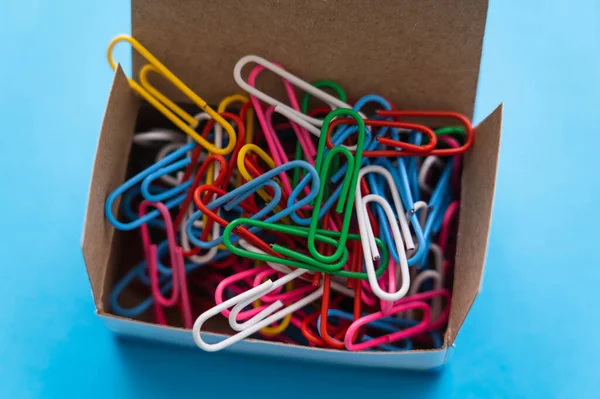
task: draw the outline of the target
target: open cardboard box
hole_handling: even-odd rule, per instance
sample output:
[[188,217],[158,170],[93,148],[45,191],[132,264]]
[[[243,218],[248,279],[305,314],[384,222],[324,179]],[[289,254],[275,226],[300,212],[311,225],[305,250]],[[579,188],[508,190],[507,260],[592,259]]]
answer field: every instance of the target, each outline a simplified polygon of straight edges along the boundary
[[[347,90],[350,100],[372,92],[382,95],[402,109],[453,110],[472,118],[473,114],[487,7],[487,1],[477,0],[420,1],[392,0],[379,2],[359,0],[297,1],[262,0],[249,3],[238,0],[211,2],[132,0],[132,34],[183,81],[208,102],[214,104],[225,96],[240,91],[233,79],[232,71],[237,60],[244,55],[255,54],[277,62],[307,81],[329,78],[338,82]],[[310,358],[315,361],[381,367],[415,369],[433,369],[445,363],[462,324],[480,288],[484,266],[493,200],[500,138],[502,111],[501,105],[477,127],[474,145],[464,157],[460,213],[451,312],[442,349],[404,352],[353,352],[319,349],[253,340],[246,340],[230,347],[229,351],[294,358]],[[123,335],[193,346],[191,331],[118,317],[110,313],[108,297],[120,270],[133,265],[126,232],[116,230],[104,216],[104,203],[108,195],[125,181],[133,136],[142,101],[131,88],[122,70],[118,67],[111,89],[97,148],[86,215],[82,246],[97,312],[111,330]],[[134,52],[132,69],[137,72],[145,61]],[[264,88],[271,93],[281,89],[281,83],[274,79]],[[182,100],[181,95],[170,86],[159,87],[173,98]],[[220,334],[206,334],[208,343],[223,339]]]

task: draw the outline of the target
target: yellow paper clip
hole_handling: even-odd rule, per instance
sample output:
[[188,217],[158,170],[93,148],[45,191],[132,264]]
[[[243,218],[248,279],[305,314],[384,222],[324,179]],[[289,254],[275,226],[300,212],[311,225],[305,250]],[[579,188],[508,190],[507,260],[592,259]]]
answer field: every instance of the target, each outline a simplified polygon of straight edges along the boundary
[[[243,146],[240,150],[238,154],[237,162],[238,170],[243,177],[247,181],[251,181],[253,178],[247,169],[244,162],[245,157],[247,153],[252,152],[256,154],[271,168],[275,168],[275,162],[266,152],[256,145],[251,143]],[[271,201],[272,199],[270,195],[262,188],[257,190],[257,194],[265,201]]]
[[[126,41],[150,63],[140,70],[140,84],[128,77],[131,87],[173,123],[211,153],[225,155],[232,152],[236,143],[236,132],[230,124],[216,112],[200,97],[196,94],[159,61],[143,46],[131,36],[125,35],[120,35],[112,40],[107,50],[108,61],[112,69],[116,69],[116,64],[112,57],[112,51],[115,45],[122,41]],[[169,81],[197,106],[212,117],[227,132],[229,139],[227,147],[219,148],[205,139],[193,129],[198,126],[198,121],[149,84],[146,74],[151,71],[155,71]]]
[[[255,144],[250,143],[242,146],[238,154],[237,163],[238,171],[246,181],[250,181],[254,179],[246,167],[244,161],[244,159],[249,152],[253,152],[271,168],[275,168],[275,162],[266,152]],[[273,199],[262,187],[255,192],[264,200],[269,202]],[[280,220],[285,224],[289,224],[290,222],[289,215]],[[280,205],[277,205],[274,211],[279,212],[283,210]],[[272,178],[280,185],[282,185],[278,177]]]
[[[219,104],[216,111],[220,114],[226,111],[228,106],[235,102],[239,102],[244,104],[249,102],[249,98],[242,94],[234,94],[224,98]],[[252,138],[254,129],[253,119],[254,119],[253,111],[251,109],[246,115],[246,125],[245,134],[246,142],[248,142],[248,137]],[[214,163],[211,163],[207,171],[207,175],[206,184],[212,184],[216,175],[218,174],[218,169],[215,169]],[[215,141],[218,145],[217,139],[221,137],[222,133],[222,127],[218,124],[215,128]],[[238,173],[238,186],[241,185],[241,177]]]

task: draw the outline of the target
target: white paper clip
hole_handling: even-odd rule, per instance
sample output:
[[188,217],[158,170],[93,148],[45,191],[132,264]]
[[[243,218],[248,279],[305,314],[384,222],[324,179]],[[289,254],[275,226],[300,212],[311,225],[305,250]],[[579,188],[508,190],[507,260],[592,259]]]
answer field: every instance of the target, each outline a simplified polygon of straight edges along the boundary
[[[362,239],[363,254],[369,283],[375,295],[384,301],[395,301],[405,296],[410,288],[410,277],[405,245],[409,249],[414,249],[415,247],[399,193],[398,189],[390,172],[381,166],[375,165],[369,165],[360,170],[356,189],[355,204],[359,228]],[[387,220],[383,221],[389,224],[391,228],[395,246],[400,260],[400,271],[402,283],[398,291],[394,293],[385,292],[379,285],[374,266],[374,261],[379,260],[380,256],[375,239],[375,235],[367,213],[367,204],[373,202],[379,204],[383,209]],[[385,177],[390,189],[396,210],[397,217],[388,201],[380,195],[370,194],[363,198],[360,181],[367,173],[378,173]]]
[[250,63],[254,63],[267,69],[304,91],[324,102],[333,109],[340,108],[352,109],[352,106],[325,92],[269,61],[261,57],[253,55],[248,55],[241,58],[236,64],[233,72],[236,83],[244,90],[253,96],[270,105],[275,107],[275,111],[285,116],[319,138],[322,122],[320,119],[314,118],[296,110],[252,86],[245,81],[242,76],[242,70],[244,66]]
[[[202,339],[201,332],[202,325],[210,318],[233,306],[234,308],[231,313],[229,318],[232,325],[231,321],[244,306],[258,299],[280,286],[279,280],[290,281],[308,271],[298,269],[280,279],[275,283],[269,280],[210,309],[201,314],[196,320],[193,326],[192,332],[195,343],[203,350],[211,352],[217,351],[225,348],[253,334],[292,313],[297,310],[301,309],[322,296],[323,291],[323,287],[319,287],[317,290],[298,301],[286,307],[278,312],[272,313],[283,306],[283,302],[277,301],[273,303],[250,320],[252,323],[234,335],[214,344],[208,344]],[[236,314],[233,310],[237,310]]]

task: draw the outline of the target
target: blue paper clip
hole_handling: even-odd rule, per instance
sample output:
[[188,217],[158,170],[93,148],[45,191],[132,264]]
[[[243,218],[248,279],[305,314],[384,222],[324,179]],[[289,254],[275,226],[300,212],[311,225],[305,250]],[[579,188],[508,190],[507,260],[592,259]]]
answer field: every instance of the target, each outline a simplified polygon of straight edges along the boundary
[[[296,187],[289,198],[295,198],[307,183],[311,182],[311,190],[309,195],[294,203],[289,202],[287,207],[264,220],[266,222],[276,222],[300,209],[311,202],[318,194],[320,179],[314,167],[305,161],[294,160],[272,169],[208,204],[207,208],[211,210],[223,205],[226,210],[238,204],[259,189],[268,185],[273,188],[276,197],[271,201],[258,213],[249,217],[252,219],[262,219],[276,207],[281,197],[281,187],[271,179],[282,173],[294,168],[303,168],[308,172],[304,177],[301,182],[305,182],[305,185],[300,184]],[[190,230],[193,225],[194,221],[202,217],[202,212],[198,210],[192,214],[186,225],[187,232],[190,240],[193,244],[201,248],[207,249],[223,243],[223,237],[207,242],[203,242],[193,235]],[[232,237],[232,242],[238,242],[239,236]],[[254,227],[249,229],[250,232],[255,232],[260,229]]]
[[[408,328],[419,323],[416,321],[407,319],[392,317],[388,317],[386,318],[372,321],[367,325],[386,332],[395,332],[403,328]],[[388,351],[392,351],[413,350],[413,345],[412,340],[408,339],[404,339],[396,342],[394,345],[390,344],[379,345],[378,348]],[[337,309],[330,309],[328,312],[328,317],[335,317],[351,321],[354,321],[354,315],[350,313]],[[442,347],[443,341],[440,333],[436,331],[430,331],[428,334],[432,340],[433,344],[433,349],[437,349]],[[319,315],[317,322],[319,334],[321,330],[321,316]],[[365,341],[373,338],[365,334],[362,339]],[[401,342],[402,346],[398,346]]]
[[[207,204],[207,208],[211,210],[223,206],[225,210],[229,210],[236,206],[254,192],[267,186],[273,188],[273,198],[259,212],[252,216],[252,218],[258,219],[263,217],[276,208],[280,201],[282,194],[281,188],[274,180],[267,180],[258,184],[254,184],[252,190],[248,189],[247,184],[256,181],[256,178],[249,182]],[[203,215],[202,211],[196,210],[190,217],[187,222],[185,227],[189,240],[196,246],[203,249],[209,249],[221,244],[224,238],[220,236],[210,241],[203,241],[199,239],[193,231],[195,221],[199,220]],[[239,237],[235,236],[235,241],[239,240]]]
[[[405,339],[397,342],[402,346],[387,344],[378,346],[378,348],[388,351],[394,351],[411,350],[413,347],[411,339]],[[388,321],[390,318],[380,320],[376,320],[368,324],[371,327],[388,332],[394,332],[398,331],[398,326],[391,325]],[[328,309],[328,318],[331,317],[354,321],[354,315],[350,313],[337,309]],[[322,339],[321,330],[321,316],[319,315],[317,322],[318,327],[317,329]],[[367,335],[363,335],[363,340],[368,340],[372,338]]]
[[[159,211],[155,209],[145,215],[130,222],[124,223],[117,220],[113,214],[113,205],[117,198],[128,190],[132,188],[147,177],[176,161],[180,157],[184,155],[195,148],[196,144],[195,141],[180,148],[136,175],[128,180],[111,193],[107,198],[105,205],[105,214],[110,223],[114,225],[117,229],[124,230],[132,230],[154,219],[160,215]],[[186,195],[185,193],[164,202],[165,206],[170,209],[179,204],[185,199]]]
[[[121,210],[124,217],[130,221],[136,220],[140,216],[136,212],[134,208],[134,201],[136,197],[141,196],[141,188],[139,185],[135,185],[129,190],[123,194],[121,202]],[[152,228],[165,229],[165,225],[164,221],[160,217],[155,219],[151,220],[146,224]],[[153,190],[159,191],[167,189],[161,186],[153,187]],[[202,231],[194,226],[194,232],[199,235]],[[160,262],[159,267],[160,269]]]
[[[352,109],[359,113],[365,105],[370,102],[374,102],[380,105],[387,110],[393,109],[388,102],[382,97],[377,95],[372,94],[361,97],[355,104]],[[358,126],[354,125],[340,126],[332,136],[332,143],[337,146],[344,142],[350,135],[355,134],[358,130]],[[319,219],[324,216],[338,199],[342,189],[342,185],[338,185],[328,198],[323,204],[319,214]],[[344,176],[348,166],[344,165],[334,172],[331,178],[331,182],[337,184]],[[373,140],[371,132],[365,125],[365,140],[364,149],[377,146],[377,142]],[[311,218],[303,218],[296,214],[292,214],[291,217],[294,222],[300,225],[308,226],[311,222]],[[362,167],[368,162],[367,158],[362,158],[360,163]],[[381,129],[380,134],[384,134],[388,127]],[[292,194],[289,201],[293,201],[297,198]],[[324,155],[329,151],[326,147]],[[300,183],[297,187],[304,188]]]
[[[146,260],[143,260],[134,267],[115,284],[109,296],[109,301],[112,312],[119,316],[131,318],[137,317],[149,308],[153,302],[153,297],[150,295],[138,304],[130,308],[125,308],[119,304],[119,298],[123,291],[136,279],[146,286],[150,286],[150,281],[147,272]],[[160,289],[161,293],[166,294],[171,290],[173,281],[170,277],[171,273],[171,269],[163,265],[158,262]],[[194,270],[209,263],[198,264],[198,263],[189,262],[185,264],[186,275]],[[159,244],[157,249],[158,259],[168,251],[168,244],[166,240]],[[232,254],[228,251],[221,251],[210,261],[219,260]]]
[[[453,169],[454,159],[450,157],[443,169],[437,184],[431,196],[429,203],[429,207],[430,211],[427,217],[423,230],[423,234],[425,241],[425,248],[429,248],[431,242],[434,234],[438,232],[442,224],[445,211],[451,202],[450,179]],[[414,257],[421,256],[421,266],[427,265],[428,250],[421,254],[415,254]]]
[[[399,189],[400,197],[405,208],[408,212],[409,219],[416,236],[418,244],[417,251],[408,260],[408,266],[418,265],[422,260],[427,251],[427,245],[425,237],[418,218],[418,214],[414,208],[414,203],[411,190],[408,183],[403,159],[398,158],[398,168],[396,168],[388,158],[381,158],[372,162],[376,165],[382,166],[390,172],[396,185]],[[380,193],[384,192],[383,188],[375,184],[373,189],[376,193]],[[383,222],[382,227],[387,225],[387,219],[379,219]],[[397,256],[398,255],[393,245],[388,245]],[[384,239],[386,236],[384,227],[383,235]],[[389,239],[393,242],[393,238],[389,235]]]
[[[340,126],[332,137],[332,141],[335,146],[339,146],[351,135],[358,131],[358,125],[351,125],[349,126]],[[321,206],[319,212],[318,219],[321,219],[330,209],[340,196],[343,188],[343,184],[338,184],[337,186]],[[291,193],[288,200],[288,206],[294,203],[306,184],[301,181]],[[309,226],[312,221],[312,217],[304,218],[295,213],[290,216],[296,224],[303,226]],[[343,165],[339,170],[333,173],[331,180],[332,183],[337,184],[345,175],[347,169],[347,165]],[[353,108],[356,112],[368,102],[373,100],[369,97],[378,97],[374,95],[369,95],[362,98]],[[371,139],[371,131],[365,126],[365,131],[363,148],[366,148]],[[323,151],[323,159],[330,150],[326,146]],[[360,165],[364,164],[364,159],[361,158]]]
[[[391,104],[384,98],[378,95],[370,94],[362,97],[356,102],[353,108],[356,112],[361,112],[363,107],[370,103],[375,103],[385,110],[392,110]],[[365,125],[365,141],[364,150],[367,151],[374,150],[379,144],[375,138],[382,136],[386,133],[389,127],[382,127],[373,138],[369,128]],[[341,144],[351,133],[355,133],[358,127],[354,126],[342,127],[332,135],[332,142],[336,145]],[[347,167],[344,165],[331,177],[332,182],[337,183],[343,176]],[[361,167],[369,163],[369,158],[363,158],[361,161]],[[379,119],[384,120],[393,118],[373,116],[371,119]],[[391,128],[393,131],[397,132],[397,129]],[[346,131],[353,128],[355,128],[349,132]]]
[[[388,330],[388,332],[392,332],[402,328],[408,328],[413,326],[419,323],[418,321],[408,319],[392,317],[388,317],[381,320],[390,325],[395,326],[395,329],[392,331]],[[437,331],[429,331],[428,334],[432,340],[433,345],[432,349],[437,349],[441,348],[443,344],[443,340],[441,334]],[[411,343],[412,346],[412,340]]]
[[[419,185],[418,184],[418,175],[419,173],[418,160],[420,157],[412,156],[414,157],[408,157],[406,166],[407,172],[407,177],[413,194],[414,202],[421,200]],[[423,140],[422,134],[418,132],[414,132],[409,139],[409,143],[416,145],[421,145]]]

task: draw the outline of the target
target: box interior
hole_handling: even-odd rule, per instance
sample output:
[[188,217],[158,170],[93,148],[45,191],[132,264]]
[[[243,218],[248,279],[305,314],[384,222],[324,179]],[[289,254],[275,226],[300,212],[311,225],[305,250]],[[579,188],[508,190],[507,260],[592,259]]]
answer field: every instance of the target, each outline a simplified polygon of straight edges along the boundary
[[[381,94],[401,108],[456,110],[472,118],[474,105],[487,3],[480,1],[419,2],[400,1],[380,2],[376,8],[359,1],[334,1],[304,5],[297,2],[262,1],[252,8],[240,1],[228,0],[195,8],[195,3],[179,0],[160,2],[149,0],[132,0],[132,34],[170,69],[206,100],[214,103],[223,97],[240,91],[232,77],[233,66],[242,55],[255,54],[277,62],[308,81],[331,78],[349,90],[349,99],[369,93]],[[86,217],[82,247],[97,309],[102,315],[108,312],[108,294],[124,265],[130,266],[139,253],[139,231],[125,232],[116,230],[104,217],[104,200],[125,179],[140,101],[130,87],[122,70],[117,68],[99,139]],[[462,178],[461,204],[452,307],[445,339],[445,347],[453,342],[478,292],[484,265],[494,190],[502,111],[500,106],[476,128],[475,144],[465,157]],[[262,89],[281,91],[281,83],[274,79],[264,79]],[[165,85],[157,85],[172,98],[182,100],[177,92]],[[135,53],[133,58],[134,72],[145,62]],[[221,325],[209,326],[210,331],[222,331]],[[123,297],[124,302],[137,299]],[[229,25],[222,21],[237,21]]]

